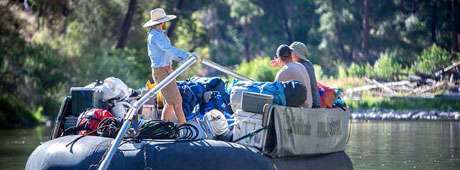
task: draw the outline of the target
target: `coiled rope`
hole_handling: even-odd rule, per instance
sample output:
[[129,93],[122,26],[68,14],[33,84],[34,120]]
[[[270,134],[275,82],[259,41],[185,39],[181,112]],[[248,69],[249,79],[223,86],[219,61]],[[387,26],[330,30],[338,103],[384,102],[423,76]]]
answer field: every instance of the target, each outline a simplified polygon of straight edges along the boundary
[[198,128],[191,124],[187,124],[187,123],[179,125],[175,125],[175,124],[171,122],[167,122],[159,120],[151,120],[149,121],[144,123],[139,130],[137,135],[134,138],[138,140],[147,139],[165,139],[188,140],[193,140],[197,139],[199,132]]

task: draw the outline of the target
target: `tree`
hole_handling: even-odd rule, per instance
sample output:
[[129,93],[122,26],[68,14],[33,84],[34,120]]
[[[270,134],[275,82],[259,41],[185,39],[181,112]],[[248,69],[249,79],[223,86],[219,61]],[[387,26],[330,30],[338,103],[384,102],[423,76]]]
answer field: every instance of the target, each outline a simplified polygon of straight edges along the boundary
[[431,40],[433,44],[435,44],[437,43],[436,38],[436,33],[437,17],[437,2],[438,1],[435,0],[431,1],[431,21],[430,25],[431,33]]
[[363,50],[365,54],[367,54],[368,48],[369,30],[370,30],[369,25],[369,1],[367,0],[363,0],[363,33],[362,38],[363,36],[362,43],[362,50]]
[[116,48],[123,48],[125,47],[127,42],[128,36],[130,30],[133,17],[137,8],[137,0],[129,0],[128,10],[127,11],[120,30],[120,33],[118,41],[116,45]]
[[171,24],[168,29],[167,32],[168,37],[170,37],[174,36],[174,31],[177,25],[178,20],[180,16],[180,12],[183,7],[184,1],[185,0],[178,0],[176,6],[173,11],[178,15],[178,19],[172,21]]
[[286,7],[287,9],[287,5],[285,1],[286,0],[280,0],[278,1],[280,4],[280,14],[282,21],[284,30],[285,30],[287,37],[287,39],[288,43],[292,43],[294,39],[294,38],[291,31],[289,24],[289,18],[288,14]]
[[451,11],[452,29],[451,33],[452,41],[452,46],[451,48],[453,52],[460,52],[460,46],[459,48],[460,42],[460,0],[451,0]]
[[230,8],[230,17],[233,19],[234,29],[241,35],[236,39],[237,43],[241,44],[242,48],[243,55],[247,62],[249,61],[253,55],[251,42],[254,37],[254,32],[258,32],[252,27],[258,23],[254,20],[259,16],[264,14],[263,9],[256,4],[250,1],[236,0],[227,0],[226,2]]

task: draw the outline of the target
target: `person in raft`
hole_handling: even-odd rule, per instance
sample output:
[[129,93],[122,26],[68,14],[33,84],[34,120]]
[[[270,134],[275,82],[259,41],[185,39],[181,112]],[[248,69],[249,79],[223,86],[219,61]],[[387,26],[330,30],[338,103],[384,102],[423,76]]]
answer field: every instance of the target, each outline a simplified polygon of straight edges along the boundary
[[[166,28],[166,22],[176,18],[176,15],[167,15],[162,8],[157,8],[150,11],[150,20],[143,25],[144,28],[149,28],[147,43],[148,53],[151,63],[152,73],[154,81],[158,83],[164,79],[173,72],[172,65],[172,60],[179,61],[183,61],[194,54],[186,52],[173,46],[164,31]],[[186,121],[182,106],[182,99],[175,80],[174,80],[160,91],[162,93],[166,102],[165,103],[162,114],[161,119],[165,121],[174,121],[176,117],[180,124],[187,122]],[[175,116],[172,114],[175,113]]]
[[277,73],[275,79],[275,81],[285,81],[296,80],[302,83],[306,88],[306,99],[304,103],[303,107],[312,108],[312,96],[310,84],[310,79],[308,75],[308,73],[305,67],[301,64],[293,60],[292,56],[292,52],[293,50],[288,45],[284,44],[282,44],[277,48],[275,60],[278,60],[272,62],[278,62],[282,67]]

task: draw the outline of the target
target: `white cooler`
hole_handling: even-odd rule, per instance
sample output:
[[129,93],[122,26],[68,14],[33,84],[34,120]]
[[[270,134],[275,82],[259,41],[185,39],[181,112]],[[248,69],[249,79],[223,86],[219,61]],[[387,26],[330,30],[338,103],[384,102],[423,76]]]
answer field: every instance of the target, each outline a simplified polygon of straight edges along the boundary
[[242,108],[241,103],[242,105],[242,100],[243,92],[248,90],[247,89],[246,87],[241,87],[237,86],[232,88],[230,96],[230,103],[232,110],[236,113],[238,109],[240,109]]
[[[233,128],[233,140],[239,139],[240,138],[250,133],[262,128],[262,114],[260,114],[242,111],[243,110],[237,110],[234,116],[235,116],[236,123],[234,127]],[[248,137],[237,142],[237,143],[245,145],[253,146],[258,148],[261,149],[263,145],[263,141],[265,137],[266,130],[262,130],[254,135],[255,136]]]

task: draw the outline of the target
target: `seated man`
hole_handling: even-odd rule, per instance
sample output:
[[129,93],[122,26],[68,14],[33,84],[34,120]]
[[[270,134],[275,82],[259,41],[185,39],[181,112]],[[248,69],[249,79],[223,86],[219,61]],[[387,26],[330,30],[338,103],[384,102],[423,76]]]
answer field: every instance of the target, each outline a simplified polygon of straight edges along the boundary
[[313,65],[307,58],[307,53],[308,53],[306,45],[303,43],[299,42],[295,41],[297,42],[293,42],[290,46],[293,52],[292,51],[292,56],[293,60],[303,65],[306,69],[308,73],[308,75],[310,79],[310,85],[312,93],[312,103],[313,101],[312,107],[315,108],[319,108],[320,106],[320,97],[318,88],[314,69]]
[[295,80],[299,81],[303,84],[305,85],[307,93],[306,96],[306,100],[304,106],[305,107],[311,108],[312,106],[312,94],[310,84],[310,80],[307,71],[302,64],[301,64],[297,62],[293,61],[291,56],[292,50],[289,46],[283,44],[278,47],[276,54],[277,60],[279,60],[279,63],[283,66],[281,70],[277,73],[275,80],[276,81],[284,81]]

